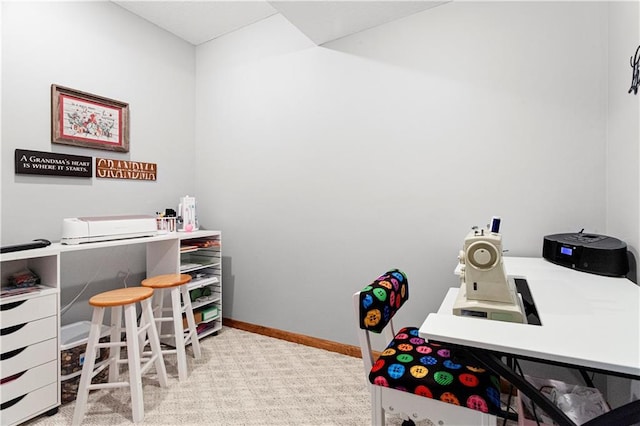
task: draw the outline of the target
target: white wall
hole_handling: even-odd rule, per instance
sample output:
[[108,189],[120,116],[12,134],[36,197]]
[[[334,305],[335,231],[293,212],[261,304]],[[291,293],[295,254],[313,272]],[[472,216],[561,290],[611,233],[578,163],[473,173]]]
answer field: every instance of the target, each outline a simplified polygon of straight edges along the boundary
[[[2,245],[21,243],[37,238],[60,240],[62,219],[66,217],[124,214],[152,214],[167,207],[176,207],[180,196],[193,191],[195,48],[111,2],[84,2],[2,2],[2,186],[1,237]],[[130,153],[117,153],[51,143],[50,84],[56,84],[130,103]],[[21,149],[148,162],[158,164],[157,182],[147,181],[19,175],[14,174],[14,149]]]
[[[636,260],[640,262],[640,170],[640,95],[628,94],[633,74],[630,61],[640,43],[640,2],[609,2],[608,27],[608,115],[607,138],[607,197],[606,228],[608,233],[620,236],[628,245]],[[640,398],[640,382],[610,377],[607,381],[607,399],[613,407],[630,400]],[[640,324],[640,312],[635,325]]]
[[[194,166],[195,51],[194,47],[110,2],[2,2],[2,49],[1,214],[0,241],[3,246],[43,238],[55,241],[60,240],[62,221],[65,217],[129,214],[153,214],[168,207],[176,208],[180,195],[193,194]],[[122,153],[52,144],[50,134],[50,87],[53,83],[130,103],[130,153]],[[125,250],[111,249],[63,255],[61,302],[63,307],[74,298],[86,283],[91,284],[73,308],[63,314],[62,324],[91,318],[86,298],[108,288],[134,284],[144,277],[144,247],[131,246]],[[157,182],[147,181],[19,175],[14,174],[14,149],[22,149],[157,163]]]
[[632,77],[632,69],[630,61],[640,43],[640,2],[609,2],[608,99],[607,153],[607,200],[606,225],[607,231],[613,235],[618,235],[626,241],[637,260],[640,260],[640,216],[639,212],[640,176],[639,167],[640,150],[639,146],[640,134],[640,95],[629,94]]
[[511,255],[540,256],[543,235],[559,232],[605,232],[607,19],[605,3],[541,2],[537,4],[517,2],[453,2],[316,48],[279,15],[197,47],[196,166],[200,210],[224,231],[225,317],[343,342],[356,344],[350,295],[388,268],[399,267],[409,275],[412,297],[400,323],[417,325],[438,306],[447,288],[458,284],[452,273],[465,235],[472,225],[485,225],[493,215],[502,215],[504,243]]
[[[637,248],[637,224],[612,218],[618,203],[637,207],[639,200],[610,193],[639,165],[624,153],[633,147],[633,133],[617,138],[620,147],[607,150],[605,140],[616,132],[607,124],[607,52],[606,3],[454,2],[317,48],[278,15],[195,48],[109,2],[2,2],[2,179],[1,240],[3,245],[38,238],[59,239],[61,218],[70,216],[152,212],[175,204],[179,195],[196,194],[204,227],[223,229],[225,245],[225,316],[342,342],[355,343],[350,295],[387,268],[400,267],[407,272],[412,284],[412,301],[400,321],[419,325],[426,312],[435,310],[447,287],[457,284],[451,272],[468,227],[485,223],[495,214],[502,215],[505,244],[512,255],[540,255],[543,234],[578,230],[617,233]],[[131,103],[131,152],[123,154],[50,144],[50,86],[53,82]],[[158,182],[143,182],[14,175],[13,151],[17,148],[154,162],[159,166]],[[141,269],[140,253],[97,253],[95,266],[64,271],[74,288],[94,278],[101,283],[115,278],[103,271],[116,266],[120,282]],[[630,160],[626,172],[616,178],[611,167],[616,156]],[[627,87],[630,69],[620,78]],[[629,49],[620,48],[626,65]],[[84,265],[91,259],[71,259]]]

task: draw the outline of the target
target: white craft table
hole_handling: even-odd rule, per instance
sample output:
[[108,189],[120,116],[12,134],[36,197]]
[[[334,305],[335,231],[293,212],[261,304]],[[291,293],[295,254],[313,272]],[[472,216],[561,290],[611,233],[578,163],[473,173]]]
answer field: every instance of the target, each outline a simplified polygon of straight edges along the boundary
[[[453,288],[449,290],[437,313],[430,313],[420,328],[420,335],[428,340],[460,346],[487,366],[512,382],[536,402],[539,398],[530,394],[532,389],[510,374],[515,374],[510,367],[500,360],[504,356],[527,359],[636,379],[640,379],[640,288],[629,279],[606,277],[582,272],[556,265],[541,258],[528,258],[504,257],[507,275],[526,279],[540,318],[541,325],[520,324],[452,315],[452,308],[459,288]],[[626,407],[636,419],[640,414],[640,401],[635,401]],[[611,416],[630,414],[613,409]],[[560,425],[569,424],[566,417],[556,420]],[[619,417],[613,417],[616,423],[611,423],[611,417],[606,424],[621,424]]]

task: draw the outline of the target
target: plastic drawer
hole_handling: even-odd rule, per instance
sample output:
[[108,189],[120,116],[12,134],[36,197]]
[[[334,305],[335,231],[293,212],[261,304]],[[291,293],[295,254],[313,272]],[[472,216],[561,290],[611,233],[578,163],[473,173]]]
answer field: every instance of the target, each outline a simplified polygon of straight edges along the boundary
[[57,294],[50,294],[44,296],[31,298],[13,302],[2,304],[0,312],[0,324],[5,328],[19,324],[42,318],[52,316],[57,314]]
[[[84,363],[86,346],[91,324],[89,321],[82,321],[63,326],[60,330],[60,356],[61,376],[68,376],[74,373],[81,371]],[[107,358],[109,353],[109,348],[101,348],[96,350],[94,357],[97,364]],[[100,342],[103,343],[109,341],[109,334],[110,328],[103,325],[102,328]]]
[[33,345],[6,352],[2,354],[1,369],[2,379],[25,370],[48,362],[57,360],[57,349],[58,351],[57,339],[53,338]]
[[3,353],[8,352],[46,340],[57,337],[58,330],[57,319],[56,315],[49,317],[7,327],[2,322],[2,331],[3,335],[0,338],[0,343]]
[[52,383],[56,385],[58,377],[58,372],[57,361],[51,361],[51,362],[25,370],[12,376],[5,376],[3,379],[4,382],[0,385],[1,397],[3,405],[16,398]]
[[55,382],[50,384],[23,395],[17,397],[2,404],[0,412],[0,416],[2,419],[2,425],[11,425],[20,423],[35,416],[58,406],[58,388]]

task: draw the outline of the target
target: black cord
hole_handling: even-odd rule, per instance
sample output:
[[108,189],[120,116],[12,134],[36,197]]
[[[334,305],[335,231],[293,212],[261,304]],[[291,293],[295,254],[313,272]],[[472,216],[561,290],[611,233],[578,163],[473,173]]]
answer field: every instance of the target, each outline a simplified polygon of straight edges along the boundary
[[[509,388],[508,397],[506,403],[506,411],[503,418],[503,422],[502,426],[506,426],[507,422],[509,419],[509,413],[512,413],[519,417],[520,413],[517,410],[511,406],[512,398],[513,397],[514,385],[511,383],[509,383]],[[513,369],[514,367],[514,358],[510,356],[506,360],[507,365]]]

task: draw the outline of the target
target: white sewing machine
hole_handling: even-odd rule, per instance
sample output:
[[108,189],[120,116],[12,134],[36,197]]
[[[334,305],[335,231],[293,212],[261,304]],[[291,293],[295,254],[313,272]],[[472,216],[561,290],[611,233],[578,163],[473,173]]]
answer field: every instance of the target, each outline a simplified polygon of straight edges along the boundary
[[502,256],[502,238],[498,231],[499,225],[499,219],[494,218],[490,229],[474,229],[466,236],[463,249],[458,256],[461,286],[453,308],[453,314],[461,316],[468,316],[509,322],[526,323],[523,304],[521,298],[517,292],[513,278],[507,277],[504,267]]

